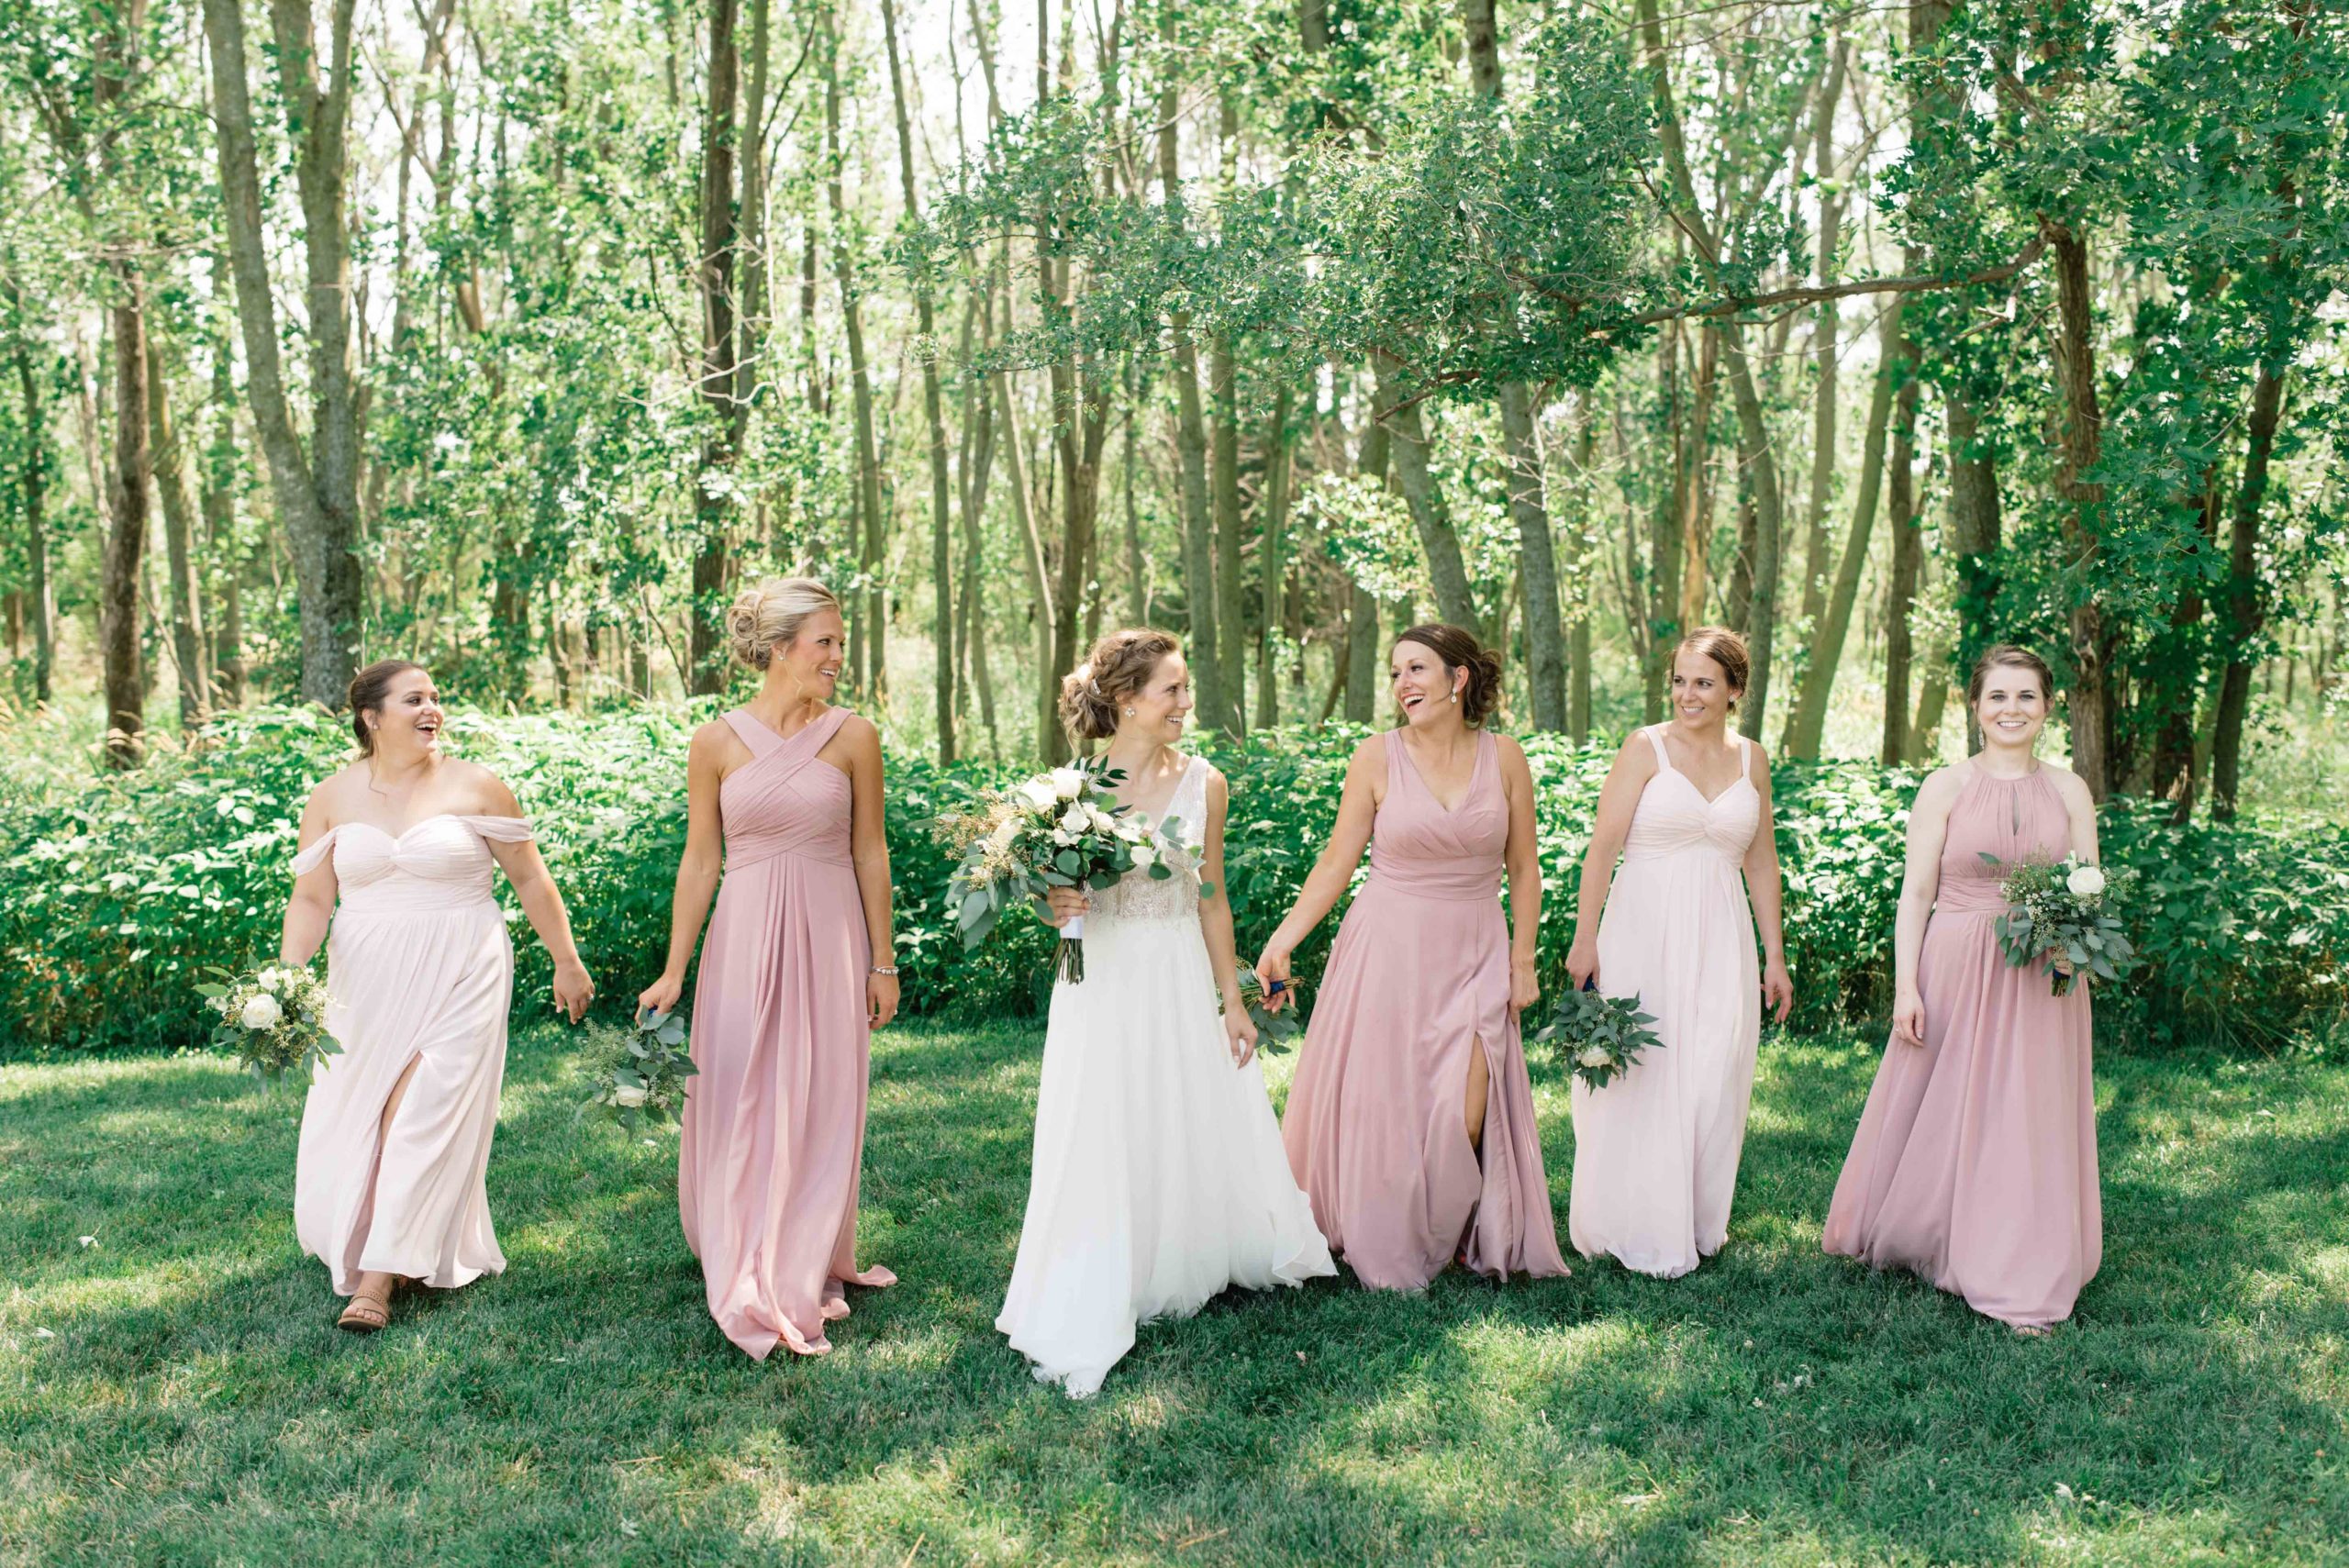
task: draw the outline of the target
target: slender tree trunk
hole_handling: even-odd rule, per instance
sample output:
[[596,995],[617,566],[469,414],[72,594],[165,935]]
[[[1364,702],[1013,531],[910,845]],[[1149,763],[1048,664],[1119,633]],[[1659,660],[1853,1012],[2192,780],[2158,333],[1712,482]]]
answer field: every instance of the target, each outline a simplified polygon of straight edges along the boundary
[[[1840,301],[1829,300],[1817,307],[1813,334],[1816,372],[1811,461],[1806,514],[1802,618],[1807,635],[1814,635],[1824,609],[1829,572],[1827,515],[1837,453]],[[1817,250],[1819,280],[1822,287],[1834,284],[1843,205],[1839,183],[1834,179],[1833,123],[1848,63],[1849,41],[1839,35],[1814,126],[1813,165],[1822,191]]]
[[2265,623],[2258,589],[2256,552],[2259,522],[2284,396],[2284,366],[2263,362],[2255,378],[2248,424],[2246,458],[2232,507],[2225,602],[2230,656],[2221,680],[2211,761],[2211,812],[2216,820],[2232,820],[2237,812],[2243,737],[2253,669],[2252,653]]
[[2103,496],[2101,484],[2087,478],[2101,459],[2101,417],[2096,383],[2093,307],[2085,240],[2070,228],[2049,219],[2042,224],[2055,266],[2060,323],[2054,358],[2061,421],[2057,492],[2064,503],[2064,550],[2077,578],[2070,615],[2073,673],[2067,702],[2073,766],[2099,802],[2112,789],[2112,725],[2109,667],[2112,639],[2095,579],[2095,562],[2100,551]]
[[[1377,602],[1374,595],[1357,581],[1353,583],[1348,605],[1344,716],[1349,722],[1367,724],[1373,720],[1377,692],[1381,684],[1378,674],[1380,647]],[[1382,486],[1386,485],[1391,454],[1391,435],[1386,426],[1373,419],[1364,436],[1356,469],[1362,478]]]
[[1664,488],[1650,519],[1647,608],[1642,666],[1642,724],[1653,724],[1663,717],[1671,655],[1687,626],[1679,620],[1680,518],[1691,488],[1686,434],[1682,421],[1677,323],[1671,323],[1659,338],[1658,377],[1664,426],[1673,445],[1670,459],[1671,484]]
[[28,557],[28,593],[34,626],[34,700],[44,705],[52,700],[55,612],[44,511],[47,484],[46,419],[29,340],[22,330],[22,302],[13,283],[6,285],[12,309],[19,317],[19,330],[12,345],[12,359],[18,381],[25,439],[19,484]]
[[827,186],[836,279],[841,300],[844,333],[849,351],[858,469],[859,545],[858,572],[861,586],[861,612],[851,630],[851,662],[862,689],[876,700],[885,694],[886,668],[886,599],[882,581],[885,543],[879,463],[874,430],[872,387],[863,326],[861,294],[845,199],[840,131],[841,102],[834,23],[829,9],[825,14],[824,60],[826,105]]
[[1780,573],[1780,542],[1783,538],[1782,496],[1774,453],[1740,329],[1733,326],[1721,328],[1722,345],[1741,432],[1741,453],[1756,512],[1753,598],[1747,639],[1751,661],[1751,677],[1740,704],[1741,731],[1751,740],[1762,736],[1772,676]]
[[735,161],[739,140],[737,0],[709,0],[707,89],[703,134],[699,206],[699,250],[696,277],[703,320],[698,390],[710,426],[702,444],[700,482],[696,488],[696,546],[692,567],[694,602],[689,643],[689,690],[699,695],[722,691],[727,677],[721,636],[724,595],[729,582],[734,507],[730,480],[742,428],[741,406],[736,395],[738,342],[735,283],[740,235],[736,201]]
[[[952,763],[956,754],[952,699],[954,674],[952,627],[951,479],[940,379],[935,355],[922,355],[923,398],[929,431],[932,497],[931,573],[935,607],[935,711],[940,762]],[[894,0],[882,0],[881,6],[890,72],[905,211],[910,223],[919,223],[920,209],[914,172],[913,149],[900,60]],[[914,280],[918,326],[924,343],[934,340],[935,325],[932,289],[926,275]]]
[[1678,595],[1675,617],[1680,637],[1705,622],[1713,508],[1713,465],[1710,460],[1710,441],[1719,391],[1721,332],[1709,324],[1699,329],[1698,352],[1691,382],[1688,424],[1681,443],[1687,478],[1680,495],[1677,583]]
[[1140,399],[1135,394],[1129,363],[1127,409],[1122,437],[1121,474],[1126,563],[1129,586],[1129,624],[1138,628],[1151,624],[1149,584],[1136,504],[1137,456],[1137,428],[1140,422]]
[[[1972,406],[1961,398],[1951,395],[1945,401],[1951,482],[1950,547],[1955,557],[1958,636],[1954,655],[1962,665],[1967,665],[1996,639],[1997,605],[2001,586],[1996,561],[2003,532],[1996,466]],[[1980,737],[1968,712],[1969,752],[1979,749]]]
[[115,370],[116,431],[109,486],[108,520],[103,545],[99,617],[109,762],[117,767],[133,767],[141,758],[145,679],[140,657],[139,592],[141,561],[150,522],[150,450],[147,435],[147,369],[144,284],[133,265],[126,260],[110,266],[115,299],[110,311]]
[[1428,562],[1439,613],[1445,621],[1480,637],[1482,633],[1458,536],[1429,462],[1429,439],[1419,405],[1399,383],[1399,366],[1390,356],[1376,356],[1378,393],[1386,408],[1377,416],[1390,427],[1390,461]]
[[1026,470],[1026,451],[1008,377],[999,371],[995,377],[1001,414],[1002,443],[1007,467],[1007,480],[1014,498],[1015,516],[1021,528],[1032,600],[1030,612],[1035,631],[1034,669],[1037,673],[1034,744],[1036,757],[1041,761],[1053,761],[1063,749],[1056,706],[1058,673],[1052,666],[1051,625],[1052,584]]
[[1210,427],[1210,485],[1215,539],[1215,594],[1221,695],[1227,706],[1216,721],[1229,733],[1238,735],[1245,729],[1245,676],[1246,634],[1241,602],[1241,506],[1238,478],[1240,435],[1238,419],[1236,370],[1229,340],[1219,334],[1211,346],[1210,374],[1214,416]]
[[1914,438],[1919,399],[1919,384],[1911,378],[1897,392],[1889,478],[1888,521],[1892,538],[1890,588],[1887,617],[1883,737],[1880,756],[1886,765],[1897,765],[1906,758],[1909,750],[1908,694],[1911,674],[1911,612],[1918,584],[1922,550],[1922,530],[1915,492]]
[[[1219,644],[1214,538],[1208,484],[1208,442],[1200,393],[1197,350],[1187,310],[1170,312],[1184,546],[1183,558],[1185,595],[1189,615],[1190,667],[1197,685],[1199,710],[1222,724],[1229,708]],[[1179,97],[1171,80],[1159,96],[1158,159],[1164,203],[1179,224],[1184,214],[1177,135],[1180,114]],[[1171,50],[1174,40],[1174,12],[1162,11],[1163,39]]]
[[1261,532],[1259,565],[1263,601],[1263,635],[1259,642],[1255,724],[1269,728],[1278,722],[1277,645],[1286,621],[1284,594],[1286,563],[1285,533],[1291,456],[1286,428],[1291,391],[1285,383],[1278,389],[1267,426],[1264,444],[1266,473],[1260,509]]
[[153,455],[153,473],[164,515],[173,655],[178,673],[180,726],[184,735],[198,729],[207,715],[210,683],[205,651],[201,594],[193,547],[195,505],[190,491],[184,450],[171,414],[161,357],[150,340],[146,354],[146,386],[149,437]]
[[1568,533],[1574,584],[1574,611],[1569,627],[1568,735],[1577,746],[1587,743],[1590,732],[1593,694],[1589,545],[1596,537],[1594,514],[1597,503],[1592,482],[1598,438],[1598,411],[1584,399],[1575,452],[1576,521]]
[[1881,358],[1871,397],[1858,488],[1848,533],[1837,560],[1832,588],[1823,617],[1812,634],[1809,662],[1781,740],[1781,751],[1791,760],[1816,761],[1820,755],[1829,701],[1857,595],[1884,477],[1886,440],[1897,383],[1905,373],[1901,359],[1900,303],[1897,295],[1887,306],[1881,328]]

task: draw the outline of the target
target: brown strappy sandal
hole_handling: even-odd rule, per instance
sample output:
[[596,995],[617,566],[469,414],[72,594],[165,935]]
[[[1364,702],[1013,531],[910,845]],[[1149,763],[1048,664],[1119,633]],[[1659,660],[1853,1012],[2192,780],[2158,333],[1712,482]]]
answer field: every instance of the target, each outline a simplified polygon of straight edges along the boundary
[[355,1293],[338,1318],[337,1327],[355,1333],[373,1333],[389,1326],[389,1289],[377,1296],[362,1291]]

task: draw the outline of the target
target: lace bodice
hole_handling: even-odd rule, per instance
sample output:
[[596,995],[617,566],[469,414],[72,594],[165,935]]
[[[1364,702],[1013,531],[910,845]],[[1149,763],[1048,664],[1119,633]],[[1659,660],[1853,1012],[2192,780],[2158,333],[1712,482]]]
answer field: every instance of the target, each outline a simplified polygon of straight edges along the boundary
[[1174,876],[1156,880],[1141,870],[1130,873],[1115,885],[1094,892],[1088,923],[1106,920],[1124,922],[1196,920],[1200,899],[1196,859],[1202,851],[1207,824],[1207,782],[1213,769],[1201,758],[1190,758],[1163,814],[1180,818],[1186,853],[1174,859]]

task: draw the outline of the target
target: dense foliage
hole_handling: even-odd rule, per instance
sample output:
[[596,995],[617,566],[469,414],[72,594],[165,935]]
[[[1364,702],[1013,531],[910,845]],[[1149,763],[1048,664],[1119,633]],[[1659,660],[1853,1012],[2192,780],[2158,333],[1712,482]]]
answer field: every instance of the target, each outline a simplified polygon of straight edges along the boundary
[[[14,1048],[87,1050],[198,1045],[211,1023],[194,990],[205,969],[273,958],[301,802],[310,784],[348,756],[347,730],[316,710],[273,707],[215,724],[205,745],[147,768],[9,804],[0,869],[12,894],[0,917],[0,1000]],[[2121,804],[2106,814],[2106,858],[2141,870],[2143,974],[2099,1003],[2108,1040],[2159,1045],[2215,1033],[2266,1047],[2338,1017],[2349,992],[2349,832],[2256,822],[2176,827],[2157,806]],[[584,955],[615,1016],[659,968],[684,824],[683,759],[695,709],[607,717],[455,717],[451,742],[516,785],[568,902]],[[1890,936],[1913,773],[1846,763],[1779,767],[1773,780],[1787,893],[1787,958],[1799,991],[1798,1027],[1879,1016],[1888,1002]],[[976,951],[965,954],[946,891],[956,860],[930,827],[1020,771],[893,755],[887,800],[905,1007],[909,1014],[1029,1016],[1046,994],[1052,942],[1040,922],[1013,918]],[[1246,958],[1286,911],[1323,844],[1360,727],[1274,729],[1206,747],[1234,784],[1226,876]],[[1544,987],[1563,984],[1578,865],[1610,752],[1538,734],[1524,741],[1537,784],[1544,892],[1539,948]],[[550,972],[517,912],[519,1013],[543,1009]],[[1339,922],[1331,918],[1297,955],[1300,977],[1318,977]]]

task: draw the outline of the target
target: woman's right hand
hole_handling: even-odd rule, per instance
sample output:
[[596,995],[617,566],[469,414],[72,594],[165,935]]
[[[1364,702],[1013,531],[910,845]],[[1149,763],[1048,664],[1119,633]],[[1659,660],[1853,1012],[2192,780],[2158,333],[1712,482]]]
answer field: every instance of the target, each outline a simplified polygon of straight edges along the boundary
[[665,973],[639,994],[639,1018],[649,1012],[664,1016],[673,1010],[682,996],[683,976]]
[[1918,1048],[1923,1047],[1924,1010],[1920,995],[1912,988],[1903,988],[1897,995],[1892,1016],[1893,1034],[1896,1040]]
[[1084,915],[1090,910],[1090,893],[1081,887],[1053,887],[1048,891],[1043,917],[1047,923],[1056,929],[1063,928],[1068,920]]
[[1597,980],[1598,970],[1598,962],[1595,942],[1578,940],[1571,947],[1565,962],[1571,987],[1577,992]]
[[1262,987],[1264,1006],[1268,1013],[1277,1013],[1293,1000],[1294,993],[1288,983],[1292,980],[1290,953],[1287,949],[1275,944],[1267,946],[1259,956],[1254,970]]

